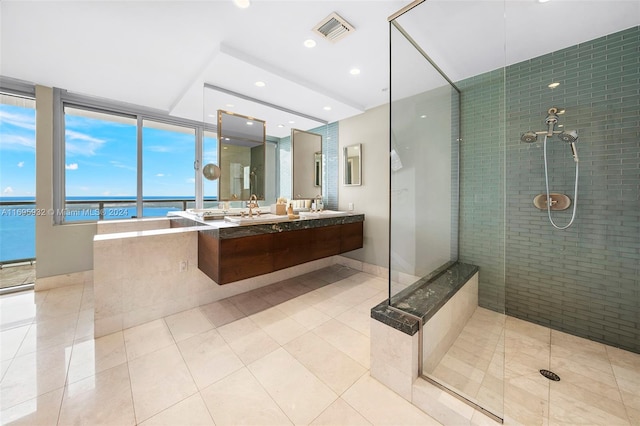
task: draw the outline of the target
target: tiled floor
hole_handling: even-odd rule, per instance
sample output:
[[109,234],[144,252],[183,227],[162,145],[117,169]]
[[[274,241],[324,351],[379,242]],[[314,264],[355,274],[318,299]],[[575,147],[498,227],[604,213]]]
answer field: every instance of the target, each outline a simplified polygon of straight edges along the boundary
[[4,265],[0,270],[0,288],[5,288],[25,284],[30,284],[35,282],[35,264],[20,264],[18,265]]
[[[430,425],[438,422],[369,376],[369,309],[386,297],[386,280],[338,265],[96,339],[93,338],[93,303],[91,286],[71,286],[50,291],[16,293],[0,297],[0,424],[54,425],[81,424],[142,425],[264,425],[287,424],[362,425],[370,424]],[[442,365],[457,373],[448,378],[480,399],[483,390],[500,405],[503,370],[506,424],[603,424],[640,425],[640,356],[479,309]],[[472,417],[473,410],[454,399],[447,403],[450,411],[439,417],[446,425],[469,424],[458,420]],[[447,397],[417,382],[413,391],[428,401],[444,401]],[[561,382],[550,382],[538,374],[540,368],[549,368],[562,376]],[[505,341],[505,357],[500,350]]]
[[[431,374],[440,381],[451,385],[469,397],[505,415],[505,424],[543,425],[640,425],[640,355],[584,339],[480,308],[478,308],[459,337]],[[559,382],[550,381],[539,374],[540,369],[551,370],[562,378]],[[501,402],[504,393],[504,410]]]
[[93,338],[92,319],[93,307],[91,286],[73,286],[49,291],[17,293],[1,297],[0,423],[37,425],[98,424],[127,425],[250,425],[301,424],[351,425],[370,424],[420,425],[439,424],[434,420],[369,376],[369,309],[386,297],[386,280],[336,265],[335,266],[96,339]]

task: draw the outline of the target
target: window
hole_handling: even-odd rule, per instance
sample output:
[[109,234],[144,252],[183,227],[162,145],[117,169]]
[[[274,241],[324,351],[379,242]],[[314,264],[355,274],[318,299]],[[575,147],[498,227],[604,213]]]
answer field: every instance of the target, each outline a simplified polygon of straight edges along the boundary
[[[204,132],[203,155],[203,166],[210,163],[218,165],[218,150],[217,133],[211,132]],[[203,182],[203,197],[204,201],[203,208],[210,208],[217,207],[217,202],[215,202],[218,198],[218,181],[210,181],[205,179]]]
[[[72,94],[60,89],[54,89],[55,104],[54,113],[54,192],[54,223],[120,219],[147,216],[165,216],[167,212],[200,206],[202,175],[194,171],[194,165],[202,162],[202,145],[205,138],[208,150],[216,150],[215,127],[191,120],[174,117],[141,107]],[[205,200],[217,199],[217,194],[210,191],[206,194]]]
[[[0,262],[2,263],[35,258],[35,180],[36,162],[35,139],[35,103],[34,99],[4,94],[0,94],[0,242]],[[3,288],[7,283],[2,283]],[[7,278],[8,283],[12,280]]]
[[[144,205],[143,216],[165,216],[170,210],[183,210],[188,207],[194,207],[195,197],[195,180],[194,169],[196,132],[194,128],[173,125],[149,120],[145,120],[143,126],[143,185],[143,199]],[[192,200],[189,204],[186,200]]]
[[122,219],[136,216],[137,172],[137,119],[133,117],[65,106],[64,110],[65,138],[65,198],[64,220],[68,222],[117,218]]

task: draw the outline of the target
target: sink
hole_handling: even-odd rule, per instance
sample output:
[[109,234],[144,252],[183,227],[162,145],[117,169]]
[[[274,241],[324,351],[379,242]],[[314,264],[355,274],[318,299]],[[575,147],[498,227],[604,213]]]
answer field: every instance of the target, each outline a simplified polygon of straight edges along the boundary
[[300,212],[299,214],[301,218],[315,219],[320,218],[337,217],[350,215],[349,212],[328,210],[324,210],[320,212]]
[[288,215],[262,214],[259,216],[255,215],[252,217],[229,216],[225,216],[224,220],[228,222],[235,223],[241,225],[245,225],[264,224],[269,223],[289,221]]
[[[213,208],[203,209],[197,209],[187,209],[186,212],[194,215],[202,219],[207,220],[215,219],[217,220],[226,219],[226,217],[233,217],[238,216],[239,219],[241,212],[248,214],[248,209],[244,208],[231,208],[227,210],[217,209]],[[275,215],[262,214],[261,217],[271,216]],[[264,209],[260,209],[261,212],[264,212]]]

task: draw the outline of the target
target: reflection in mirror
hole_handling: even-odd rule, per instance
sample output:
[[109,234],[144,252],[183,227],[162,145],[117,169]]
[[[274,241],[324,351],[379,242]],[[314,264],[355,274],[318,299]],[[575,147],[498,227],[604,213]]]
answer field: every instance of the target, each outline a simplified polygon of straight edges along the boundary
[[321,181],[322,183],[322,153],[320,152],[316,152],[314,156],[314,186],[316,187],[320,187],[322,186]]
[[221,172],[218,190],[218,200],[226,201],[249,200],[252,194],[256,195],[259,200],[264,200],[265,194],[265,140],[266,136],[265,121],[225,111],[218,110],[218,155]]
[[357,185],[361,185],[362,173],[361,167],[362,167],[362,144],[358,144],[344,147],[343,151],[344,171],[344,176],[343,183],[345,186],[350,185],[356,186]]
[[322,194],[322,136],[318,134],[304,131],[297,129],[291,129],[292,172],[293,176],[292,183],[292,198],[297,199],[313,199]]

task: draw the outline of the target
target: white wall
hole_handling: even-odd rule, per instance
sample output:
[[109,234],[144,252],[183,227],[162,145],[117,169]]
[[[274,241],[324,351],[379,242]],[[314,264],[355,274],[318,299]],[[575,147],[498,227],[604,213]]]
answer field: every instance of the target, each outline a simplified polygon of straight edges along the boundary
[[[91,270],[93,269],[93,237],[96,232],[96,223],[83,224],[53,225],[53,215],[36,216],[36,256],[37,260],[36,275],[36,289],[40,288],[38,281],[47,277]],[[53,89],[42,86],[36,86],[36,210],[47,212],[53,208]]]
[[[403,167],[392,172],[391,206],[391,260],[392,280],[401,282],[400,275],[419,277],[427,275],[451,259],[452,229],[451,225],[452,209],[451,197],[452,191],[452,89],[448,85],[393,102],[393,125],[392,142]],[[394,289],[394,293],[405,287],[404,283]]]
[[[362,114],[343,120],[339,122],[339,163],[338,206],[339,210],[348,210],[349,203],[353,203],[356,213],[365,213],[364,232],[364,248],[343,254],[343,256],[367,263],[388,268],[388,257],[389,186],[389,108],[387,104],[369,110]],[[359,143],[362,144],[362,186],[346,186],[342,184],[344,175],[343,164],[343,147]]]

